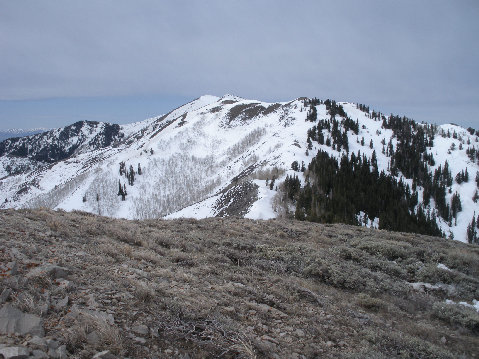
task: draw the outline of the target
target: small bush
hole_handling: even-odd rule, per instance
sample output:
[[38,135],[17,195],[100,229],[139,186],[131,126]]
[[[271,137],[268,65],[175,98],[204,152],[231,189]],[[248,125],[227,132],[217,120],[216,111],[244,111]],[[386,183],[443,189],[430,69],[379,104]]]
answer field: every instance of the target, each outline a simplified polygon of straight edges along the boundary
[[459,304],[455,304],[441,303],[436,302],[433,306],[433,312],[434,316],[443,321],[452,325],[458,325],[464,328],[466,328],[476,333],[479,333],[479,313],[473,309]]
[[135,296],[140,302],[147,303],[151,302],[155,296],[155,292],[154,289],[147,287],[145,284],[139,283],[135,285]]
[[385,302],[378,298],[374,298],[365,293],[360,293],[356,298],[357,303],[362,307],[368,310],[373,312],[377,312],[381,310],[387,309],[387,305]]
[[358,248],[370,254],[370,255],[379,256],[383,257],[391,261],[398,259],[403,259],[407,258],[411,255],[412,249],[410,245],[408,246],[404,243],[396,243],[389,241],[384,241],[378,242],[371,240],[367,240],[360,242]]
[[[369,342],[380,352],[386,355],[387,358],[397,357],[400,358],[424,358],[447,359],[451,359],[455,357],[445,350],[425,340],[405,334],[401,335],[389,332],[385,333],[373,331],[370,329],[366,329],[364,335]],[[382,357],[378,355],[377,357]]]

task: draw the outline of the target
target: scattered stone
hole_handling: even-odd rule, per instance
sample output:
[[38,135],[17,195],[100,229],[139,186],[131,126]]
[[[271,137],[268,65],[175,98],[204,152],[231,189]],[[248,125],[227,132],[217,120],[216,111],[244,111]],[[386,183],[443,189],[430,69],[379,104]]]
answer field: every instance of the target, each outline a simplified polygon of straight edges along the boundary
[[0,311],[0,333],[18,333],[23,335],[28,334],[36,335],[41,337],[44,336],[43,320],[39,317],[35,315],[31,314],[24,313],[10,304],[5,304]]
[[327,341],[326,344],[327,347],[331,347],[335,344],[331,341]]
[[2,292],[0,296],[0,304],[4,303],[5,302],[9,299],[11,292],[12,292],[10,288],[5,288]]
[[9,347],[1,348],[0,351],[0,355],[5,359],[19,359],[28,358],[30,353],[28,349],[24,347],[17,346],[15,347]]
[[60,278],[59,279],[55,279],[55,284],[56,284],[58,289],[65,290],[69,291],[74,289],[75,287],[74,283],[66,279]]
[[145,325],[137,325],[132,328],[133,332],[134,332],[141,335],[148,335],[149,333],[149,328]]
[[301,329],[296,329],[295,334],[296,332],[296,335],[300,337],[304,337],[305,335],[304,331]]
[[440,340],[442,344],[446,344],[447,341],[445,337],[444,336],[442,337],[441,338]]
[[67,268],[54,265],[44,265],[31,269],[27,275],[27,278],[35,277],[40,276],[48,276],[54,279],[65,278],[72,272]]

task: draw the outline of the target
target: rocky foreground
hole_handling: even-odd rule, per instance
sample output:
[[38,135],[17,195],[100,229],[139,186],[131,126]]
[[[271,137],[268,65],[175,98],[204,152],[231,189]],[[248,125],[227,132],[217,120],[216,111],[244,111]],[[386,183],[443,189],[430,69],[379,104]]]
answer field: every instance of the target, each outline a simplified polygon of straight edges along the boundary
[[279,220],[263,221],[232,219],[129,221],[106,218],[78,212],[69,213],[46,210],[0,211],[0,357],[9,358],[92,358],[142,357],[155,358],[385,358],[396,357],[419,358],[473,358],[478,356],[479,340],[479,314],[474,306],[479,298],[479,247],[430,237],[387,232],[340,225],[324,225]]

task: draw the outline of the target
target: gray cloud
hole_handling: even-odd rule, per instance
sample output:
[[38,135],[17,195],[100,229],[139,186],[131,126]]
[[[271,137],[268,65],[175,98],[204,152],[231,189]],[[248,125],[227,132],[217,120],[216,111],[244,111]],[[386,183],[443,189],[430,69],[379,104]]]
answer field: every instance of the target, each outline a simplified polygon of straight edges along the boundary
[[382,107],[387,111],[389,107],[421,108],[421,116],[428,112],[424,110],[438,105],[461,106],[461,114],[468,105],[472,118],[479,103],[479,50],[476,37],[479,32],[479,6],[477,1],[392,1],[388,0],[344,1],[235,1],[231,0],[181,1],[52,1],[6,1],[0,2],[0,100],[21,100],[57,97],[102,96],[174,95],[195,97],[205,93],[218,94],[233,93],[246,97],[268,100],[284,100],[305,95],[363,102]]

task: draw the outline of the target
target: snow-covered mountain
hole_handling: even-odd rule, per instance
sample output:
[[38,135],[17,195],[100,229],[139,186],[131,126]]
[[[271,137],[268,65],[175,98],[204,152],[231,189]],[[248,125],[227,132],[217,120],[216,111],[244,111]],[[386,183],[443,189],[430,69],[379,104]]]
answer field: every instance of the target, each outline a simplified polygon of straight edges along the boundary
[[[479,143],[478,132],[453,125],[434,126],[414,123],[377,113],[362,105],[302,98],[282,103],[266,103],[228,95],[221,97],[203,96],[162,116],[127,125],[116,125],[94,122],[79,122],[69,126],[26,137],[4,140],[0,145],[0,208],[45,207],[68,210],[78,210],[131,219],[224,216],[242,216],[250,218],[265,219],[281,216],[294,216],[296,201],[286,201],[280,184],[288,178],[297,177],[302,187],[314,180],[308,166],[319,150],[336,159],[355,153],[371,160],[374,156],[376,169],[401,181],[419,199],[411,208],[412,214],[422,208],[433,218],[446,236],[465,241],[474,214],[479,214],[479,204],[476,199]],[[446,204],[456,209],[453,216],[441,216],[434,192],[430,201],[424,201],[423,172],[430,171],[432,184],[434,171],[446,166],[453,179],[444,187]],[[421,174],[402,173],[405,165],[392,155],[399,148],[404,148],[405,134],[418,134],[425,140],[418,160],[424,165]],[[358,219],[369,226],[381,226],[380,217],[362,221],[366,214],[358,211]],[[450,202],[459,196],[460,210]],[[469,179],[459,175],[457,182],[455,177],[467,169]],[[412,149],[411,156],[418,152]]]

